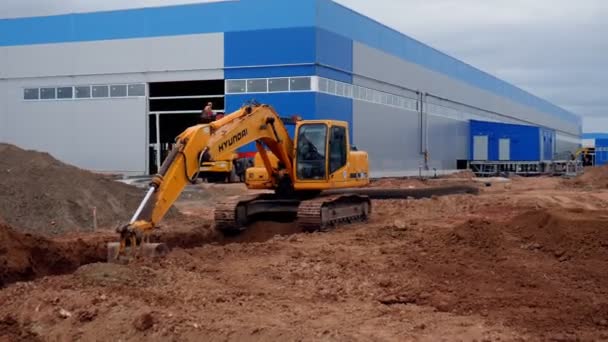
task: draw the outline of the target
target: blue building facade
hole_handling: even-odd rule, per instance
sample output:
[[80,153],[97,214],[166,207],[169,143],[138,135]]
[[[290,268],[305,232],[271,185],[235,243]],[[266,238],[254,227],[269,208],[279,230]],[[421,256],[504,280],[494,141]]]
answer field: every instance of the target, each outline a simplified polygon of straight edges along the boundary
[[[470,151],[469,160],[496,161],[549,161],[554,160],[555,131],[549,129],[533,126],[471,120],[470,125]],[[480,148],[483,152],[479,153]]]
[[[457,160],[466,159],[471,154],[468,130],[470,119],[538,126],[555,133],[555,150],[574,150],[580,145],[581,123],[580,117],[356,12],[329,0],[240,0],[164,7],[0,20],[0,52],[4,50],[7,65],[23,63],[18,59],[23,47],[43,53],[54,48],[73,47],[79,51],[103,45],[108,57],[106,61],[92,60],[78,70],[62,65],[60,59],[48,61],[51,71],[41,70],[39,74],[15,73],[0,76],[10,80],[62,77],[107,77],[124,74],[126,78],[141,74],[141,82],[150,82],[172,74],[171,80],[221,79],[225,82],[223,110],[230,113],[249,100],[272,104],[281,115],[299,114],[306,119],[335,119],[349,122],[354,144],[370,153],[373,175],[402,175],[418,169],[427,154],[429,166],[442,170],[455,169]],[[145,54],[139,57],[152,60],[140,70],[135,60],[130,70],[120,70],[120,60],[112,60],[112,54],[124,54],[128,47],[116,47],[121,42],[142,44]],[[18,126],[8,109],[3,115],[8,128]],[[0,129],[0,138],[9,141],[20,139]],[[100,68],[100,63],[115,63],[110,67]],[[163,69],[163,63],[174,64]],[[39,81],[39,90],[46,86]]]

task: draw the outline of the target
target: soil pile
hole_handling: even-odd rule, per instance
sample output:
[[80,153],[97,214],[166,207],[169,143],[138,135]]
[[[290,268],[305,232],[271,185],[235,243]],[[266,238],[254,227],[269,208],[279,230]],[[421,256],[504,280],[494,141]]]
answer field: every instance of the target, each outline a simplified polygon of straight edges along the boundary
[[[433,241],[425,240],[422,244],[430,259],[416,265],[424,277],[428,277],[421,287],[413,290],[416,303],[428,304],[443,310],[461,314],[476,312],[488,317],[499,317],[510,324],[536,331],[574,331],[583,327],[590,329],[602,328],[608,316],[608,302],[595,300],[606,295],[608,278],[602,271],[608,264],[608,219],[598,212],[574,209],[557,212],[542,210],[525,212],[506,222],[498,222],[485,219],[474,219],[443,233]],[[522,314],[522,308],[543,314],[533,318]]]
[[428,183],[418,178],[382,178],[380,179],[376,179],[371,181],[369,187],[376,188],[424,188],[429,187]]
[[539,250],[561,261],[565,261],[572,258],[608,260],[608,217],[605,216],[605,212],[572,209],[559,212],[543,211],[534,211],[522,214],[513,220],[509,225],[510,230],[522,241],[524,248]]
[[476,176],[473,172],[469,170],[464,170],[466,171],[461,171],[445,175],[440,178],[453,179],[468,179],[475,178]]
[[584,169],[584,173],[570,181],[566,181],[566,185],[572,185],[578,187],[590,188],[599,189],[604,189],[608,188],[608,165],[597,167],[588,167]]
[[16,281],[29,280],[46,275],[61,274],[71,272],[81,265],[103,260],[106,255],[105,243],[101,240],[96,243],[89,240],[86,244],[83,240],[65,241],[53,241],[42,237],[20,233],[5,225],[0,225],[0,287]]
[[4,222],[18,230],[46,235],[55,235],[70,231],[85,231],[93,229],[93,208],[96,208],[97,221],[98,227],[112,227],[129,219],[143,197],[143,190],[114,181],[110,177],[93,173],[61,162],[46,153],[21,149],[12,145],[0,144],[0,215]]

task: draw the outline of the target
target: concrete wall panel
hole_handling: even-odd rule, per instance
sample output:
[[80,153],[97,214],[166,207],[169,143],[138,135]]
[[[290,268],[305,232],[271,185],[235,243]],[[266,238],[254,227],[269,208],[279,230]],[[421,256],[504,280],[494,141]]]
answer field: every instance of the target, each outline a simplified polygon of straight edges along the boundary
[[[1,140],[28,149],[33,149],[50,153],[62,161],[90,170],[145,174],[147,148],[146,97],[115,99],[31,101],[23,101],[21,88],[31,86],[32,80],[26,81],[6,81],[0,94],[2,102],[0,136]],[[69,83],[65,80],[48,80],[54,84]],[[98,83],[105,83],[105,79],[98,79]]]
[[7,121],[8,117],[8,105],[7,100],[8,80],[0,80],[0,142],[6,142]]
[[582,146],[582,140],[577,143],[569,137],[564,136],[564,135],[557,132],[555,142],[556,140],[556,153],[558,154],[558,158],[568,158],[568,152],[574,153],[576,150]]
[[418,113],[356,100],[353,104],[353,140],[358,149],[369,152],[371,177],[394,176],[404,175],[418,169],[422,157],[420,153],[419,117]]
[[389,93],[391,94],[403,96],[409,98],[416,99],[418,98],[416,92],[414,91],[407,90],[402,87],[396,86],[392,84],[369,78],[365,77],[357,76],[353,76],[353,84],[356,85]]
[[429,168],[435,168],[438,170],[455,170],[457,167],[457,160],[462,160],[467,159],[468,153],[468,141],[469,123],[430,115],[428,117],[428,134]]
[[[563,120],[553,115],[516,103],[487,91],[485,91],[449,77],[443,74],[430,70],[367,46],[360,43],[354,42],[354,52],[353,69],[355,74],[413,90],[418,90],[455,101],[467,104],[487,110],[512,116],[522,120],[549,127],[576,135],[581,133],[580,125]],[[362,82],[360,77],[357,82]]]
[[204,70],[222,69],[224,64],[224,38],[222,33],[206,34],[170,37],[132,39],[71,43],[48,44],[21,46],[0,47],[0,78],[16,78],[85,75],[91,75],[125,73],[154,72]]

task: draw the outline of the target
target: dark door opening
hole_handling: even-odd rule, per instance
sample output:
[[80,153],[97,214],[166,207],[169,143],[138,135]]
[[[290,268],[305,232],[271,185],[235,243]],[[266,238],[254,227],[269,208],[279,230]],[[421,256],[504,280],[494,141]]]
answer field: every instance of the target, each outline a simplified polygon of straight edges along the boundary
[[224,80],[190,80],[192,81],[161,82],[149,84],[149,151],[149,174],[155,174],[173,146],[177,136],[187,128],[197,124],[201,113],[207,103],[211,102],[214,112],[223,114],[225,105],[224,98]]

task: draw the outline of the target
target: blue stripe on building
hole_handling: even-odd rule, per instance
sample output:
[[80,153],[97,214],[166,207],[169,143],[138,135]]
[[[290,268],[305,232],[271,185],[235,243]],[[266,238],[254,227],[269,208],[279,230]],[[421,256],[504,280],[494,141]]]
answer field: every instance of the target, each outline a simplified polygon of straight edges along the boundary
[[340,120],[348,122],[349,126],[349,135],[353,138],[353,100],[348,98],[341,97],[320,93],[316,93],[315,113],[316,111],[315,119],[323,119]]
[[[152,37],[223,32],[229,36],[234,32],[253,31],[249,33],[227,39],[226,62],[230,65],[263,65],[265,61],[287,63],[298,61],[326,63],[330,68],[316,70],[321,74],[345,81],[350,75],[335,70],[352,71],[352,42],[357,41],[372,47],[519,103],[559,117],[566,121],[580,125],[580,117],[456,59],[386,26],[329,0],[242,0],[199,4],[39,17],[0,20],[0,46],[30,45],[35,44]],[[291,28],[293,37],[286,37],[289,31],[275,31],[269,36],[258,40],[252,39],[247,46],[253,48],[257,44],[260,51],[248,50],[253,54],[247,62],[247,55],[234,55],[233,50],[243,51],[230,42],[243,41],[244,37],[262,37],[254,33],[262,30],[285,29]],[[281,44],[281,46],[270,46],[263,41]],[[269,51],[278,52],[276,56]]]
[[254,30],[293,27],[314,27],[316,15],[315,0],[286,1],[282,0],[242,0],[149,8],[73,14],[0,20],[0,46],[28,45],[35,44],[86,41],[154,37],[180,35]]
[[[304,92],[300,93],[273,93],[249,94],[227,95],[225,101],[226,112],[230,113],[237,110],[242,106],[249,101],[254,100],[261,103],[271,104],[280,116],[286,117],[293,115],[299,115],[306,119],[314,119],[316,107],[316,93],[312,92]],[[249,144],[238,151],[240,152],[251,152],[256,151],[255,144]],[[288,126],[289,135],[293,137],[294,131],[294,126]]]
[[583,133],[582,138],[583,139],[608,139],[608,133]]
[[224,35],[225,54],[225,67],[244,66],[267,65],[295,64],[310,63],[315,63],[316,39],[316,30],[312,27],[300,28],[228,32]]

